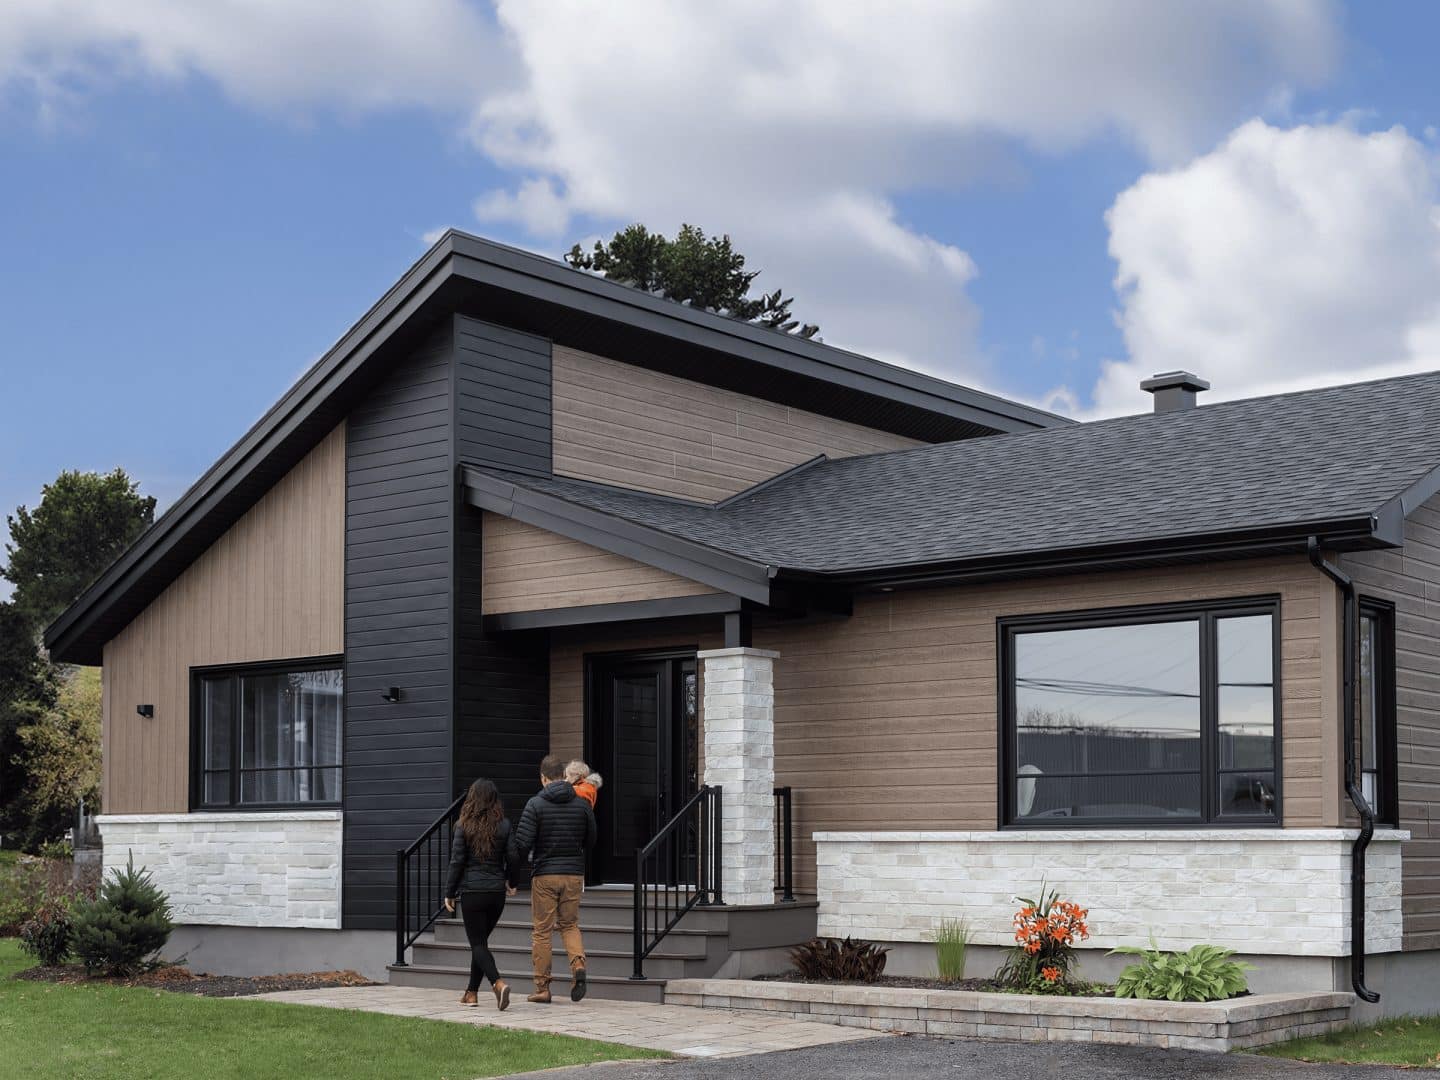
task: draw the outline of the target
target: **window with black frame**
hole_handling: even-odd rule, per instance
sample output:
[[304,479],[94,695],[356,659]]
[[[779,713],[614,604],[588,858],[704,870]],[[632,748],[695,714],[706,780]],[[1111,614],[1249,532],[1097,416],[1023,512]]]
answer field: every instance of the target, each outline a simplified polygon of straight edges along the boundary
[[1380,824],[1394,825],[1398,823],[1397,740],[1395,709],[1395,677],[1394,608],[1387,604],[1367,599],[1361,601],[1359,626],[1358,761],[1362,793]]
[[195,703],[194,749],[197,762],[195,804],[208,808],[256,808],[340,803],[341,797],[341,741],[343,677],[339,662],[309,661],[302,664],[259,666],[197,672],[194,677]]
[[1248,603],[1107,612],[1079,617],[1017,619],[1002,621],[1006,741],[1004,819],[1010,825],[1244,823],[1261,824],[1278,822],[1277,695],[1275,646],[1276,604]]

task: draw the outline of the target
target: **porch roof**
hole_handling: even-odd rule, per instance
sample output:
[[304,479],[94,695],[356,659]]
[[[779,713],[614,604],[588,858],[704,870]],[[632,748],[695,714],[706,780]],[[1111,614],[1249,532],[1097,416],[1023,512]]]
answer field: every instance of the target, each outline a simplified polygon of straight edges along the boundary
[[831,461],[822,458],[718,503],[705,504],[564,478],[465,468],[468,484],[480,475],[548,500],[553,512],[597,515],[647,531],[655,540],[742,561],[773,576],[866,582],[921,580],[928,575],[1039,572],[1072,565],[1113,564],[1299,550],[1311,534],[1340,549],[1398,545],[1405,515],[1440,489],[1440,373],[1425,374],[1204,406],[1190,411],[1141,415]]

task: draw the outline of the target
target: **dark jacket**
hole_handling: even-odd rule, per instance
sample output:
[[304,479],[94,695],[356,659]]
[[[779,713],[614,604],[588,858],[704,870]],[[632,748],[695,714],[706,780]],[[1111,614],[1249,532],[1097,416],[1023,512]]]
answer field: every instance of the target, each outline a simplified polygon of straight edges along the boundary
[[593,812],[587,802],[577,797],[573,787],[565,781],[554,781],[529,800],[523,811],[512,842],[511,859],[515,865],[521,865],[533,855],[533,875],[583,875],[585,871],[585,852],[595,844],[596,826]]
[[494,849],[488,858],[482,859],[473,852],[464,834],[458,827],[453,830],[449,871],[444,896],[452,898],[459,896],[461,892],[500,892],[513,882],[514,875],[509,854],[509,846],[512,840],[512,831],[509,820],[502,818],[497,827]]

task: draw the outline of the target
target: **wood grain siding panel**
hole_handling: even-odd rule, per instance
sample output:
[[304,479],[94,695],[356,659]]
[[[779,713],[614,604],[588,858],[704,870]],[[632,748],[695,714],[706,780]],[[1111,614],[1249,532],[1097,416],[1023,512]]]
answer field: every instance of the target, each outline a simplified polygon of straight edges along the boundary
[[920,441],[633,366],[558,345],[553,356],[554,469],[557,474],[658,493],[710,501],[731,495],[820,453],[841,457],[922,446]]
[[480,591],[483,614],[564,608],[590,605],[713,594],[717,589],[498,514],[484,513],[484,569]]
[[1325,825],[1321,795],[1321,677],[1322,599],[1329,586],[1303,558],[1223,563],[859,597],[850,619],[819,623],[756,626],[755,646],[779,651],[775,668],[776,782],[793,787],[798,878],[802,889],[814,890],[813,833],[818,830],[873,829],[996,829],[998,822],[997,620],[1006,616],[1276,594],[1281,597],[1281,650],[1284,823],[1291,827]]
[[547,340],[458,315],[455,320],[456,350],[456,440],[459,460],[501,468],[549,475],[551,468],[551,345]]
[[1354,577],[1360,595],[1391,601],[1396,607],[1396,652],[1397,762],[1400,826],[1412,833],[1412,840],[1403,846],[1403,947],[1407,950],[1440,949],[1440,496],[1416,510],[1407,521],[1402,549],[1343,555],[1342,567]]
[[[417,837],[451,800],[452,777],[454,485],[453,329],[448,321],[409,356],[399,361],[350,416],[346,473],[346,651],[345,810],[343,923],[346,928],[384,929],[392,926],[395,851]],[[385,703],[380,696],[389,685],[401,688],[401,702]]]
[[[339,654],[344,648],[343,600],[345,462],[346,429],[342,423],[263,496],[104,648],[103,689],[103,806],[108,813],[185,812],[189,806],[190,668],[200,666]],[[146,721],[135,714],[137,704],[154,704],[155,717]]]

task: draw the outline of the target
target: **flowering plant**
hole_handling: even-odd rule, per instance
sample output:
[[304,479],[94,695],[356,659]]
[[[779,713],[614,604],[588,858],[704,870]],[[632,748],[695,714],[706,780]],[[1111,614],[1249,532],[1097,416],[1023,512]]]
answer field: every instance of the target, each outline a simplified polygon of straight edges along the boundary
[[1061,899],[1057,890],[1046,890],[1043,881],[1038,899],[1018,898],[1021,906],[1013,918],[1015,943],[1007,960],[996,973],[996,980],[1015,989],[1040,993],[1062,992],[1068,983],[1076,943],[1089,937],[1087,920],[1088,910],[1070,901]]

